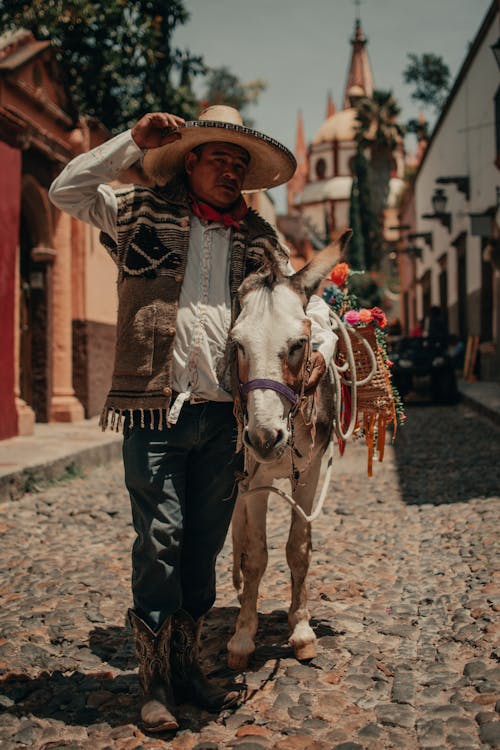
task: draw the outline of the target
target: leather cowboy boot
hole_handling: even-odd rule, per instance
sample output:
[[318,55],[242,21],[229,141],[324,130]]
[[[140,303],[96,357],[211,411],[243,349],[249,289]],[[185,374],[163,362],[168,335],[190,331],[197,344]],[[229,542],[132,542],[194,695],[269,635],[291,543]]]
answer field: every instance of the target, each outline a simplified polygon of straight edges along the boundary
[[178,729],[179,724],[172,712],[172,708],[175,704],[172,691],[170,676],[170,654],[171,618],[167,618],[156,633],[132,610],[128,610],[128,615],[134,636],[135,646],[139,669],[139,681],[144,694],[145,700],[141,710],[141,718],[146,729],[151,732],[158,732]]
[[190,702],[208,711],[217,712],[233,705],[238,701],[239,693],[235,691],[228,691],[209,682],[202,670],[199,661],[199,646],[203,617],[196,621],[185,610],[178,610],[172,617],[171,654],[171,668],[172,684],[175,696],[178,702]]

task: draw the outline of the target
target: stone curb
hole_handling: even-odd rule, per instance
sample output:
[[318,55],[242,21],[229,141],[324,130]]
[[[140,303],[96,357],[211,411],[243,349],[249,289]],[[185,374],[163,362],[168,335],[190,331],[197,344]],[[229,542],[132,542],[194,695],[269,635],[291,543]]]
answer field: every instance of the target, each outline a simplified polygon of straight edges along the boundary
[[61,457],[50,459],[40,464],[22,468],[11,473],[0,476],[0,501],[16,500],[22,497],[27,492],[35,491],[45,485],[78,475],[88,468],[93,468],[117,460],[121,457],[122,441],[112,441],[97,445],[73,451]]
[[460,398],[461,402],[474,410],[482,416],[492,420],[495,424],[500,425],[500,413],[495,409],[490,407],[467,394],[462,390],[460,388]]

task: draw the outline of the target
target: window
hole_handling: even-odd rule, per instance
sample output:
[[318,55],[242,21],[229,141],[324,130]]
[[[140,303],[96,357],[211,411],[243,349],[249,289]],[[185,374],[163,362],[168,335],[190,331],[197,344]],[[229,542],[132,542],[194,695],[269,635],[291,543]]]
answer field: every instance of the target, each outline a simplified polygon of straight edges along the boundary
[[316,162],[315,169],[316,175],[319,180],[321,180],[325,178],[326,170],[326,162],[324,158],[319,158]]

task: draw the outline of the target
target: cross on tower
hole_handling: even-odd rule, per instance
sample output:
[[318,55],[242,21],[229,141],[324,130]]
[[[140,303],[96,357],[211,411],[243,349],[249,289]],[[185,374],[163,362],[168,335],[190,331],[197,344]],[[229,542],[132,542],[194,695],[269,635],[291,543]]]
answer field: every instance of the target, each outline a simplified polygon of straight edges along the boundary
[[356,21],[360,21],[360,7],[362,3],[363,5],[363,0],[353,0],[356,10]]

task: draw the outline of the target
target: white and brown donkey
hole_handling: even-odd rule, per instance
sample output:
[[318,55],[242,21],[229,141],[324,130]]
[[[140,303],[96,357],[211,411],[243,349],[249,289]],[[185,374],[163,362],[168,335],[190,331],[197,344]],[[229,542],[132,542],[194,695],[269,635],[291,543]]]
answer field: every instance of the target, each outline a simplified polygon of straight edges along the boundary
[[[240,429],[245,451],[247,477],[242,484],[232,521],[233,553],[233,580],[241,605],[234,634],[228,644],[228,664],[234,669],[244,669],[254,649],[258,623],[257,606],[258,588],[267,565],[266,518],[269,490],[246,491],[272,484],[274,479],[287,478],[291,479],[293,500],[308,514],[311,510],[320,473],[321,460],[331,438],[334,413],[333,382],[328,372],[313,395],[307,397],[305,390],[310,370],[310,322],[305,313],[306,303],[338,260],[351,234],[351,230],[343,230],[329,246],[322,251],[306,266],[292,276],[284,275],[275,261],[268,259],[268,265],[246,279],[239,290],[240,312],[231,333],[237,352],[236,410],[240,418]],[[306,578],[311,557],[311,526],[293,510],[285,554],[291,573],[292,594],[288,617],[290,632],[289,642],[299,660],[311,658],[316,655],[316,637],[309,623],[310,616],[307,605]]]

